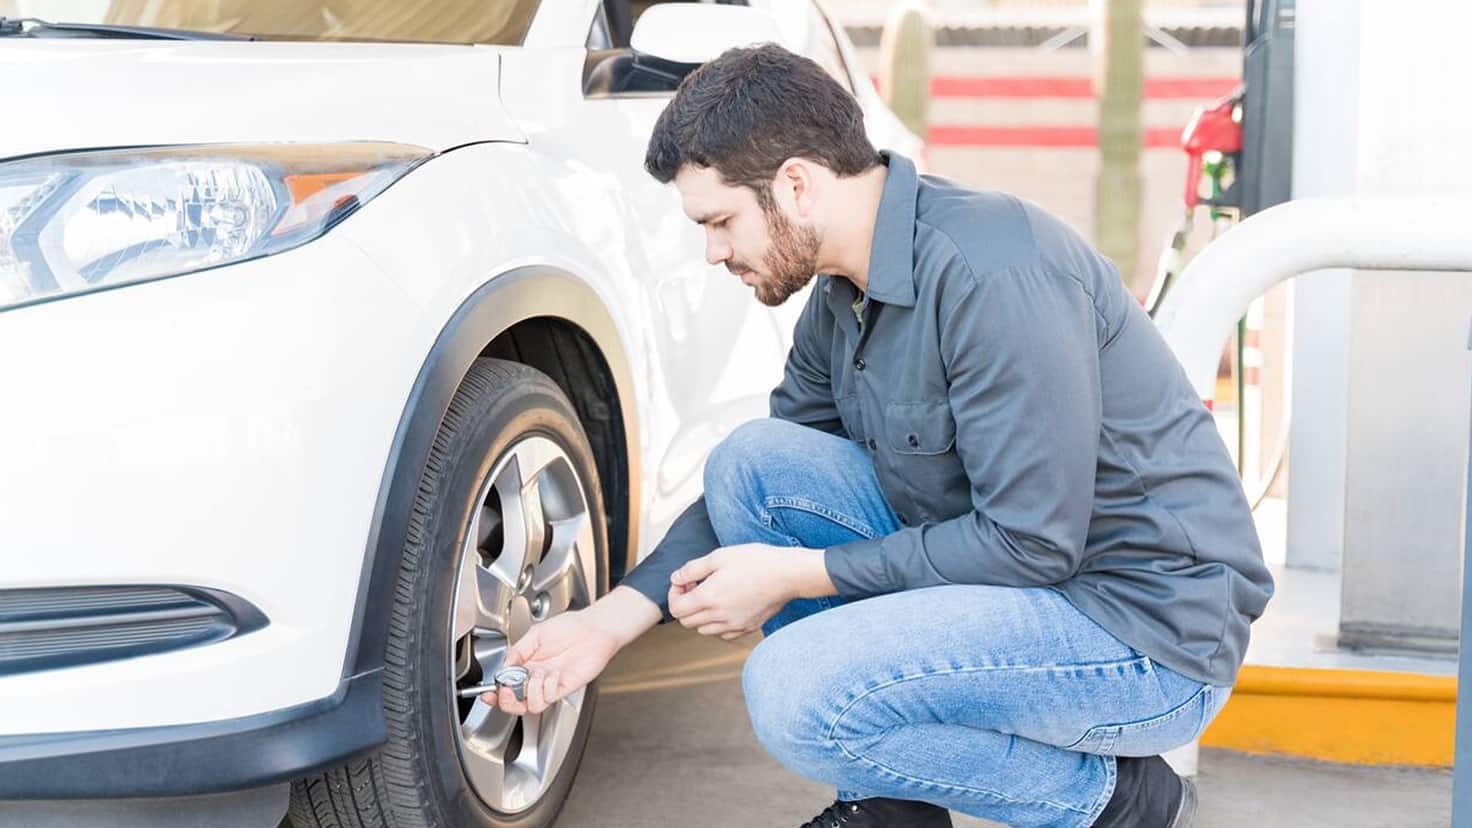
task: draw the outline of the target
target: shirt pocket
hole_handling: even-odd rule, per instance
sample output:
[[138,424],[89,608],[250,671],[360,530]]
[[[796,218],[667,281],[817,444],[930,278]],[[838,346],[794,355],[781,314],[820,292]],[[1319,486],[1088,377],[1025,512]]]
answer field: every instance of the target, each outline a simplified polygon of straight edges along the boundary
[[956,425],[949,409],[948,399],[917,402],[891,402],[886,406],[884,427],[886,443],[889,450],[899,455],[931,455],[946,454],[954,448],[956,437]]

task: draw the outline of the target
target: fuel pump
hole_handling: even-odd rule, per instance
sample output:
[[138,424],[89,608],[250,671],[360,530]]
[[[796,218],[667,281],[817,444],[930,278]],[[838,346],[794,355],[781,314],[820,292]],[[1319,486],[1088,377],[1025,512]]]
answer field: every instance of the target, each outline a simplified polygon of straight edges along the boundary
[[[1213,239],[1234,222],[1291,198],[1293,130],[1293,81],[1297,0],[1247,0],[1243,45],[1243,81],[1230,96],[1197,109],[1181,136],[1187,162],[1183,216],[1162,251],[1145,307],[1152,317],[1183,268],[1197,213],[1201,208],[1209,211]],[[1285,412],[1271,451],[1263,455],[1263,396],[1259,382],[1264,356],[1260,339],[1264,316],[1261,299],[1238,324],[1235,348],[1223,364],[1235,366],[1237,413],[1237,463],[1252,507],[1261,502],[1283,467],[1289,421]]]

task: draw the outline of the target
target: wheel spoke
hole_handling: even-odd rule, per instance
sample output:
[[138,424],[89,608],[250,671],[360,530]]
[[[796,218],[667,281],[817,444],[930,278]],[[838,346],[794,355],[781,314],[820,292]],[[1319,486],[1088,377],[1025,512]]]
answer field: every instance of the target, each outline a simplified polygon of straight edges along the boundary
[[[536,740],[537,749],[533,758],[536,777],[544,783],[555,773],[562,757],[571,743],[580,714],[583,691],[580,690],[549,708],[537,717]],[[531,742],[532,732],[529,728],[526,732],[526,741]]]
[[517,718],[476,699],[469,715],[461,727],[462,740],[467,750],[462,751],[467,772],[474,786],[481,795],[495,801],[503,799],[506,788],[507,774],[504,758]]
[[518,457],[508,464],[495,485],[501,504],[503,544],[498,556],[491,566],[491,571],[500,579],[515,588],[523,585],[522,576],[527,566],[535,566],[541,559],[545,536],[545,521],[537,478],[527,479],[521,474]]
[[509,627],[508,607],[514,594],[514,587],[505,583],[486,568],[479,565],[479,557],[472,548],[462,551],[460,570],[458,574],[452,634],[456,640],[478,629],[504,633]]
[[566,520],[552,521],[552,538],[548,554],[536,571],[532,585],[538,596],[545,596],[545,603],[537,617],[544,618],[566,611],[578,600],[588,604],[590,596],[584,595],[585,571],[582,553],[592,541],[585,514]]
[[530,484],[536,482],[548,467],[563,460],[563,454],[556,444],[544,438],[536,437],[519,442],[514,449],[515,462],[523,484]]
[[483,634],[472,637],[472,648],[471,655],[480,666],[484,684],[489,684],[492,676],[503,665],[508,647],[508,639],[502,634]]

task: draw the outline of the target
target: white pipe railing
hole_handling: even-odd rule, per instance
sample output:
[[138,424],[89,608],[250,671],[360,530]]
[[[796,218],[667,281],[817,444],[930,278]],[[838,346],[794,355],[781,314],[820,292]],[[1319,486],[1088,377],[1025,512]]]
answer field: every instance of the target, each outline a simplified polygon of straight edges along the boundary
[[[1165,298],[1154,319],[1200,397],[1205,401],[1214,397],[1217,369],[1223,348],[1250,304],[1280,282],[1312,271],[1335,268],[1377,271],[1472,271],[1472,199],[1448,198],[1327,198],[1292,200],[1254,215],[1216,239],[1191,260]],[[1168,761],[1180,774],[1195,775],[1200,745],[1194,742],[1165,754]]]
[[1326,198],[1294,200],[1265,210],[1229,230],[1194,257],[1170,289],[1154,319],[1203,400],[1213,397],[1221,352],[1250,303],[1278,283],[1307,272],[1332,268],[1399,271],[1472,271],[1472,200],[1461,198]]

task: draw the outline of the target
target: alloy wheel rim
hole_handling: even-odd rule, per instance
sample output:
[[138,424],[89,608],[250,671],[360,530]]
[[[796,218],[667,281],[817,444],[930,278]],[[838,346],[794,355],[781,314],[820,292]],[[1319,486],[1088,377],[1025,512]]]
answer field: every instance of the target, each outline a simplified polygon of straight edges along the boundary
[[579,478],[565,450],[546,437],[533,435],[517,441],[499,458],[481,484],[459,554],[455,592],[451,606],[449,672],[458,752],[466,775],[477,795],[491,808],[506,815],[524,811],[539,802],[568,757],[584,702],[584,689],[569,695],[538,715],[512,716],[482,702],[472,688],[489,684],[508,650],[535,623],[569,610],[589,606],[595,594],[596,552],[588,504]]

